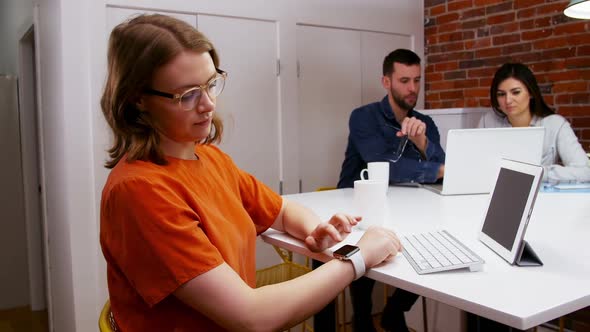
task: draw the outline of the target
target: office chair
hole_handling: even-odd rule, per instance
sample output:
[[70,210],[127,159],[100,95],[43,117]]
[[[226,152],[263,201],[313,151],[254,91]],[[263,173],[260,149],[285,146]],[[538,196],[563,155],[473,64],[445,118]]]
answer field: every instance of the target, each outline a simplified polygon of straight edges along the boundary
[[103,307],[103,308],[99,317],[99,328],[100,332],[116,332],[118,331],[117,326],[111,311],[110,302],[108,299]]

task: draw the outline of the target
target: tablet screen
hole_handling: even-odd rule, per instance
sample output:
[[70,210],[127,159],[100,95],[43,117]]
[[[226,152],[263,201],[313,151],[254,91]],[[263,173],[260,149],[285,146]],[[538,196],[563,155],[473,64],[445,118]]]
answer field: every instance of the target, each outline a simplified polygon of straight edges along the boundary
[[482,232],[494,240],[509,251],[512,251],[520,224],[527,202],[531,187],[535,177],[533,175],[519,172],[501,167],[497,181],[483,225]]

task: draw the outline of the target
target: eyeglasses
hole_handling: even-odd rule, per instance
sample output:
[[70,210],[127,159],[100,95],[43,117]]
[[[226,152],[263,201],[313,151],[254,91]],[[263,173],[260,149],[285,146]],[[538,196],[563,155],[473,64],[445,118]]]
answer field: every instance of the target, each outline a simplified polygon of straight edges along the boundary
[[202,91],[204,91],[208,94],[209,98],[214,98],[220,95],[224,88],[227,75],[226,71],[216,68],[217,74],[206,83],[203,85],[199,85],[191,88],[179,94],[172,94],[149,88],[144,91],[144,93],[172,99],[178,102],[180,108],[185,111],[189,111],[194,110],[199,103],[202,95]]
[[[401,137],[396,151],[392,159],[388,159],[387,161],[395,163],[400,160],[405,150],[408,140],[408,136],[406,135]],[[386,126],[393,128],[401,132],[401,128],[398,128],[392,125],[385,123]]]
[[399,142],[397,150],[394,155],[393,159],[392,159],[387,160],[394,163],[396,162],[402,157],[403,153],[405,150],[408,140],[408,136],[407,135],[400,138],[400,142]]

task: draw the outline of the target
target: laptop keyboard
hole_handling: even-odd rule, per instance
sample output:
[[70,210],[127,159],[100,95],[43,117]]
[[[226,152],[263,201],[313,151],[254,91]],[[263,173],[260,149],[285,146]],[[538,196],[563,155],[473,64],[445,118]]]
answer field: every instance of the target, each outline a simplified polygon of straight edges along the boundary
[[478,271],[482,269],[484,261],[477,255],[444,229],[439,231],[429,232],[404,236],[401,237],[401,242],[403,246],[403,253],[418,274],[424,274],[464,268],[468,268],[472,271]]

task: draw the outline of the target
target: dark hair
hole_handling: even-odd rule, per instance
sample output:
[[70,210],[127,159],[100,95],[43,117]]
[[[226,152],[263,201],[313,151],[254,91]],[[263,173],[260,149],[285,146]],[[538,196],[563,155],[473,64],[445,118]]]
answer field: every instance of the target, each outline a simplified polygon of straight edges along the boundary
[[394,72],[394,62],[401,63],[408,66],[413,65],[420,65],[421,61],[420,57],[412,51],[407,49],[396,49],[390,53],[384,58],[383,65],[383,76],[388,76]]
[[[140,15],[116,26],[110,34],[108,50],[108,74],[101,102],[102,111],[114,137],[113,145],[108,151],[111,159],[105,163],[105,167],[112,168],[127,154],[126,159],[131,162],[137,160],[148,160],[160,165],[167,164],[165,156],[159,145],[160,139],[147,112],[141,112],[135,104],[144,90],[150,86],[155,71],[186,50],[209,53],[216,68],[220,65],[218,56],[211,42],[201,33],[187,23],[165,15],[153,14],[155,15]],[[224,128],[221,121],[215,114],[212,121],[213,127],[209,135],[202,143],[219,142]]]
[[526,86],[531,97],[529,109],[532,115],[544,117],[555,113],[545,102],[541,94],[536,78],[530,69],[525,65],[521,63],[506,63],[497,70],[494,76],[490,89],[490,97],[493,110],[500,116],[504,117],[506,116],[500,109],[497,97],[498,86],[505,80],[509,78],[513,78],[521,82]]

